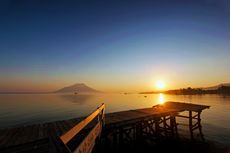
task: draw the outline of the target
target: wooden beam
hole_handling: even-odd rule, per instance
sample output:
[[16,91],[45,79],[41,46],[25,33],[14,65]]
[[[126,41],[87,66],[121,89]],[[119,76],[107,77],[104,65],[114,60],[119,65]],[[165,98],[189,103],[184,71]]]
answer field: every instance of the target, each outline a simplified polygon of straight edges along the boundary
[[74,152],[75,153],[91,153],[93,148],[95,144],[96,138],[100,135],[102,128],[101,124],[99,121],[97,124],[90,132],[85,138],[82,142],[77,148]]
[[78,133],[88,124],[98,115],[102,112],[104,115],[105,104],[103,104],[92,113],[87,117],[79,123],[76,125],[71,129],[61,136],[60,139],[64,142],[62,143],[66,144]]
[[182,115],[176,115],[176,117],[187,118],[189,119],[190,117]]

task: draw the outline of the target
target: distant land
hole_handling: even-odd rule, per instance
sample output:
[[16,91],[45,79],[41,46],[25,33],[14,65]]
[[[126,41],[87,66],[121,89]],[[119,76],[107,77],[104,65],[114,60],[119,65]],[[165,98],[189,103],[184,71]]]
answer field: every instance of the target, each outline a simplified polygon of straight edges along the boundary
[[206,90],[216,90],[222,86],[229,86],[230,88],[230,83],[224,83],[214,86],[203,88],[201,89]]
[[94,89],[88,86],[83,83],[76,83],[76,84],[62,88],[54,92],[57,93],[99,93],[100,91]]
[[83,83],[76,83],[76,84],[65,87],[54,91],[48,92],[32,92],[28,91],[24,92],[18,92],[14,91],[10,92],[9,91],[5,92],[0,92],[0,94],[44,94],[59,93],[71,93],[75,94],[84,93],[101,93],[101,91],[96,90],[88,86]]
[[190,87],[186,88],[178,89],[163,91],[156,91],[144,92],[140,92],[140,94],[149,94],[162,93],[166,94],[181,95],[189,95],[206,94],[225,94],[230,95],[230,83],[225,83],[221,84],[214,86],[202,88],[192,88]]

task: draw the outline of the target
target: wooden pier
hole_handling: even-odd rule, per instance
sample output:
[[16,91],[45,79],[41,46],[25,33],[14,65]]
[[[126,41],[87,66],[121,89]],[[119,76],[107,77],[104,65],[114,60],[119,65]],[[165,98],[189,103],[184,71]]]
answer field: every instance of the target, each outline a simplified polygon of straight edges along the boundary
[[[107,147],[112,147],[127,144],[134,141],[150,140],[154,142],[161,138],[178,137],[178,127],[177,118],[182,117],[188,120],[188,127],[191,139],[194,139],[194,132],[196,131],[199,133],[202,140],[204,139],[201,123],[201,112],[210,106],[191,104],[192,103],[165,102],[167,103],[157,105],[150,108],[146,108],[110,113],[105,115],[105,105],[103,104],[92,113],[85,118],[78,118],[67,120],[41,124],[27,126],[9,129],[4,129],[0,130],[0,153],[18,153],[31,152],[38,153],[42,152],[59,153],[69,153],[73,152],[80,153],[90,152],[100,139],[100,145],[104,145]],[[181,113],[186,111],[188,112],[188,116],[181,115]]]

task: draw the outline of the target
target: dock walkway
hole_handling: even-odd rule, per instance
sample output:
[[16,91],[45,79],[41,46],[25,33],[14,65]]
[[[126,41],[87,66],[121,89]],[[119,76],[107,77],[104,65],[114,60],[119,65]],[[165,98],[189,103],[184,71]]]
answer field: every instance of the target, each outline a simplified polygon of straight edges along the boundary
[[[103,136],[106,144],[112,145],[116,145],[137,139],[142,139],[146,137],[155,138],[165,136],[169,136],[178,135],[176,117],[183,117],[189,119],[189,128],[191,139],[193,139],[193,134],[194,130],[199,130],[202,138],[203,138],[201,127],[201,113],[204,109],[209,108],[209,106],[192,104],[190,103],[166,102],[166,103],[157,105],[150,108],[145,108],[111,113],[105,114],[105,121],[102,133],[102,138]],[[26,152],[32,152],[36,153],[45,152],[51,152],[50,149],[53,148],[58,147],[58,144],[49,143],[52,141],[49,135],[54,135],[58,137],[62,137],[68,131],[81,122],[85,118],[76,118],[72,119],[41,124],[31,125],[27,126],[8,129],[4,129],[0,130],[0,152],[4,152],[9,153],[13,152],[17,153]],[[178,114],[185,111],[189,111],[189,116],[183,116]],[[61,149],[57,150],[53,152],[67,152]],[[94,126],[89,124],[88,128]]]

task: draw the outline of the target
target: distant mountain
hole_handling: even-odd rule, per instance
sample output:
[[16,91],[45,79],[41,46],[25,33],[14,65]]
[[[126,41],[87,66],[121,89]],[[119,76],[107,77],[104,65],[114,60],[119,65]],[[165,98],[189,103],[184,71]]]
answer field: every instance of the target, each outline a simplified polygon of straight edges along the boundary
[[89,87],[83,83],[78,83],[76,84],[62,88],[54,92],[59,93],[69,93],[67,92],[76,93],[98,93],[101,91],[98,91],[90,87]]
[[229,86],[230,88],[230,83],[224,83],[214,86],[202,88],[204,90],[216,90],[222,86]]

